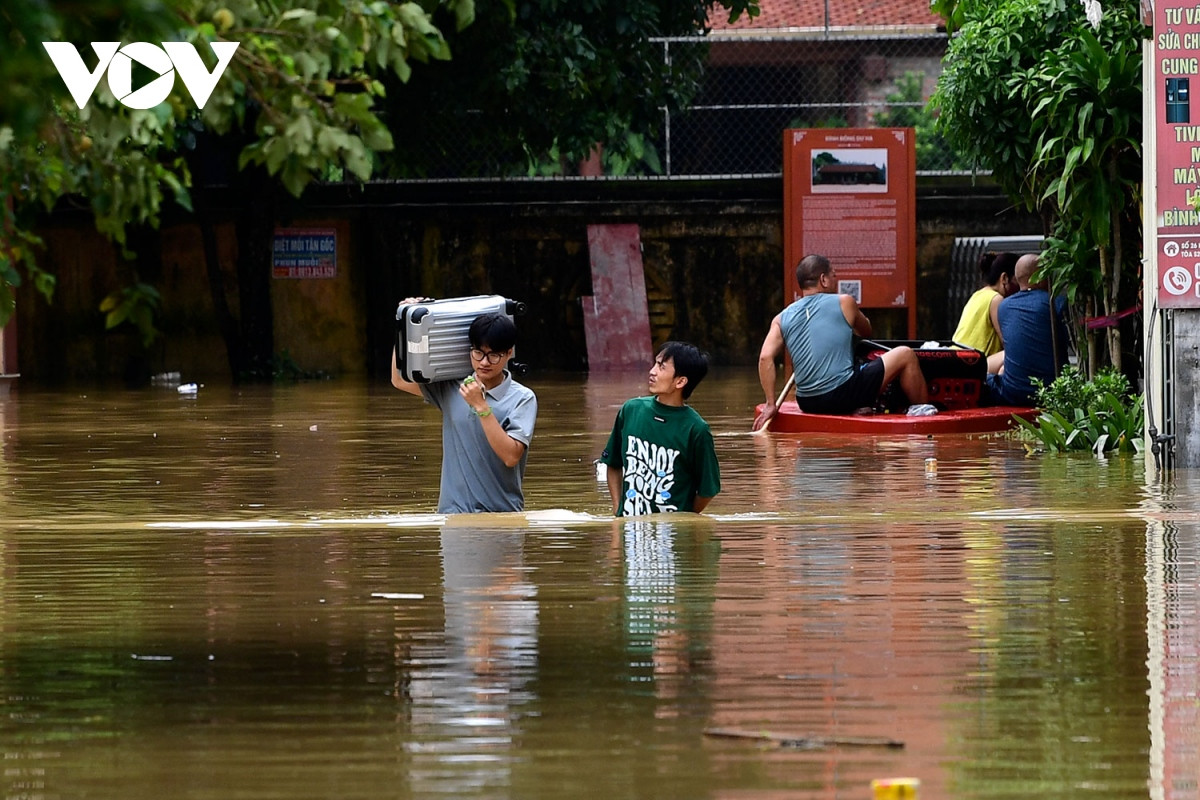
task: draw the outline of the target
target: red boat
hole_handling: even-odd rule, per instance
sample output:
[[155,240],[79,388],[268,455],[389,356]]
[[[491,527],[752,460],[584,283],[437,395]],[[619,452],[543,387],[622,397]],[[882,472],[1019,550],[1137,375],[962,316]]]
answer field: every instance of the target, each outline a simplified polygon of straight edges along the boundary
[[[863,434],[887,436],[984,433],[1009,430],[1016,426],[1014,415],[1033,421],[1039,411],[1033,408],[1005,406],[963,408],[947,410],[928,416],[908,416],[904,413],[879,413],[867,416],[810,414],[800,411],[795,401],[785,401],[768,426],[768,431],[784,433],[829,433],[855,435]],[[763,403],[756,408],[756,414],[762,413]]]
[[[786,433],[813,433],[895,435],[963,434],[1006,431],[1016,427],[1015,415],[1033,421],[1039,412],[1036,408],[1005,406],[979,406],[986,372],[986,358],[979,351],[941,342],[889,341],[884,343],[861,339],[857,352],[858,358],[868,360],[879,357],[884,351],[900,345],[910,346],[916,352],[929,388],[930,401],[939,408],[938,413],[927,416],[907,416],[902,397],[896,394],[894,385],[884,393],[883,407],[897,409],[866,415],[828,415],[803,413],[792,399],[784,402],[768,426],[768,431]],[[763,403],[756,407],[756,416],[762,412]]]

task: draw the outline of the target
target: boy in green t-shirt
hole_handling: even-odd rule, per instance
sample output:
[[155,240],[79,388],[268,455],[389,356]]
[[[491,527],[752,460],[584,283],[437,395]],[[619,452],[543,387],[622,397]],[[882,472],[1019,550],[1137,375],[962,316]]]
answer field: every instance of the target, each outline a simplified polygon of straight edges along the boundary
[[615,517],[678,511],[701,512],[720,490],[720,476],[713,438],[708,423],[685,402],[708,371],[707,356],[690,343],[671,341],[660,349],[650,370],[648,384],[650,396],[631,399],[625,402],[616,417],[613,429],[600,459],[607,467],[607,480]]

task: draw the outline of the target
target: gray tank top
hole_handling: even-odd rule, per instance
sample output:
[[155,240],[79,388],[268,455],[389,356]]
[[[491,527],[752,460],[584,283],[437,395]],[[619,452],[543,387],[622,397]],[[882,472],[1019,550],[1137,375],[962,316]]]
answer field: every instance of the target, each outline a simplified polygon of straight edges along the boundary
[[781,325],[783,336],[794,366],[796,394],[801,397],[810,397],[824,394],[836,388],[852,376],[854,368],[851,339],[853,332],[842,311],[838,294],[819,293],[802,297],[784,309],[781,315]]

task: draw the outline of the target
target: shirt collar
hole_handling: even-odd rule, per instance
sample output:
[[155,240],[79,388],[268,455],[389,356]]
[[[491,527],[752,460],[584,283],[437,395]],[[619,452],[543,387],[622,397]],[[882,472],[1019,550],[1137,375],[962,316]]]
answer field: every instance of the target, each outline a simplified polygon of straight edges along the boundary
[[503,398],[511,388],[512,382],[511,374],[507,370],[503,370],[502,373],[504,377],[500,383],[493,389],[485,389],[484,392],[486,396],[499,400]]

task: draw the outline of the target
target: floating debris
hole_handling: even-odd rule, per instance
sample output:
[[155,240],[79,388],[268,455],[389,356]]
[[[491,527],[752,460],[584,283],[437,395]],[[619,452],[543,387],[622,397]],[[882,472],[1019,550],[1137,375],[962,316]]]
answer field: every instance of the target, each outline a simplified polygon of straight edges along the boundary
[[819,749],[840,746],[903,748],[905,743],[893,739],[880,737],[814,736],[795,734],[784,734],[736,729],[713,728],[704,730],[704,735],[712,737],[746,739],[770,742],[780,747],[789,747],[805,749]]

